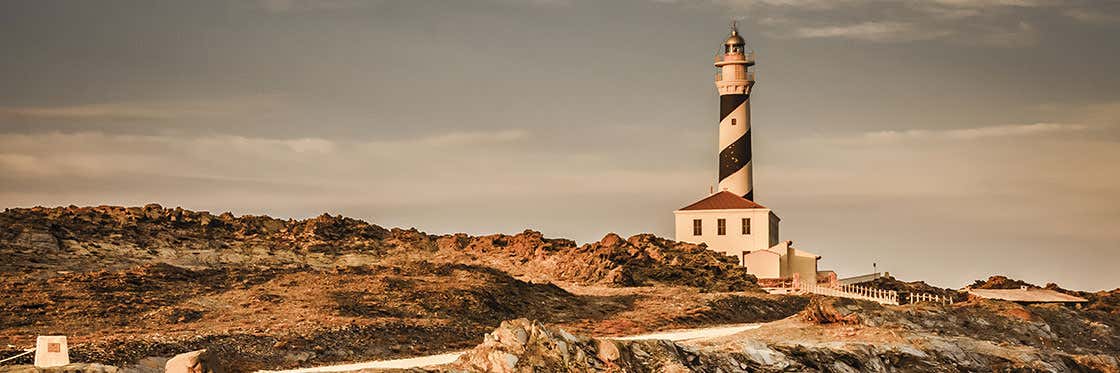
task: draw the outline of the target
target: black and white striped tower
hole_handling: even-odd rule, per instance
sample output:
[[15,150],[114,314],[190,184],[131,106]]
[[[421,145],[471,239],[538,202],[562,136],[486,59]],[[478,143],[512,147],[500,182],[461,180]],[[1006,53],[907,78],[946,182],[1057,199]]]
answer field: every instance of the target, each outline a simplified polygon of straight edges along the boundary
[[752,67],[755,63],[753,53],[747,50],[744,39],[738,34],[737,26],[733,22],[730,35],[726,40],[715,60],[715,66],[719,70],[714,81],[720,96],[719,153],[719,191],[728,191],[750,200],[754,200],[752,173],[750,106],[750,94],[755,81],[755,75]]

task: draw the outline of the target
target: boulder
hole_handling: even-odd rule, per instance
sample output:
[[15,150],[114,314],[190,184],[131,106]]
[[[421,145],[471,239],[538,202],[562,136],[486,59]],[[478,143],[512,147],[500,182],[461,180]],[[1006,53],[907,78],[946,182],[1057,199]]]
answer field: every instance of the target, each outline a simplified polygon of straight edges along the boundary
[[834,323],[855,325],[861,323],[861,314],[866,314],[862,311],[866,308],[874,307],[874,303],[865,301],[858,301],[844,298],[824,297],[817,296],[812,298],[809,304],[801,313],[802,319],[808,322],[816,324],[834,324]]
[[168,360],[165,366],[165,373],[224,373],[224,369],[220,368],[211,354],[207,353],[207,350],[203,349],[177,355]]

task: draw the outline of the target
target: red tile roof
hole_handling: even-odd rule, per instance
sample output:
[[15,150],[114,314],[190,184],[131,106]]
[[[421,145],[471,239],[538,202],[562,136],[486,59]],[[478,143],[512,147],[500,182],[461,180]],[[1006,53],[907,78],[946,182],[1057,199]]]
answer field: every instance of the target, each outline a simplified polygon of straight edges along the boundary
[[679,210],[709,210],[732,209],[746,209],[765,208],[765,207],[752,201],[727,191],[721,191],[692,204],[682,208]]

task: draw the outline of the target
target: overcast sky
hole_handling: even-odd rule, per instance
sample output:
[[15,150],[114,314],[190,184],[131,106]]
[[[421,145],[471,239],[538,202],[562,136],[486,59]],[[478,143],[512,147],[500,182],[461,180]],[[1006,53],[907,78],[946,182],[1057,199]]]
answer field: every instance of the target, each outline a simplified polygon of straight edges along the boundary
[[871,272],[873,261],[900,278],[957,287],[994,273],[1088,290],[1120,287],[1120,83],[1120,2],[1021,0],[722,0],[230,1],[0,1],[0,206],[139,205],[153,202],[190,209],[303,218],[327,212],[360,218],[387,227],[416,227],[430,233],[516,233],[526,228],[587,243],[608,233],[672,235],[672,211],[706,196],[716,176],[718,98],[713,83],[713,57],[734,18],[757,55],[759,80],[752,99],[756,200],[782,216],[782,238],[823,256],[821,267],[849,275]]

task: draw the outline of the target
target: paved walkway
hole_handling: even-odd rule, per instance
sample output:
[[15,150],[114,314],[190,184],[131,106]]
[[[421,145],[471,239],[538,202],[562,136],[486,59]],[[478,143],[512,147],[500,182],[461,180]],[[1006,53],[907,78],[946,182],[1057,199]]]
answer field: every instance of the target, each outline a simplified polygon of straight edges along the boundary
[[[257,373],[305,373],[344,372],[365,369],[401,369],[416,368],[451,363],[467,351],[459,351],[450,353],[402,359],[365,362],[359,363],[280,371],[261,371]],[[607,337],[608,339],[627,340],[651,340],[660,339],[676,341],[695,340],[723,337],[745,331],[759,328],[762,324],[741,324],[716,327],[682,330],[621,337]]]
[[708,328],[692,329],[631,336],[610,338],[608,339],[627,340],[643,340],[662,339],[674,341],[697,340],[716,338],[730,335],[745,331],[759,328],[762,324],[746,324],[744,325],[737,325]]

